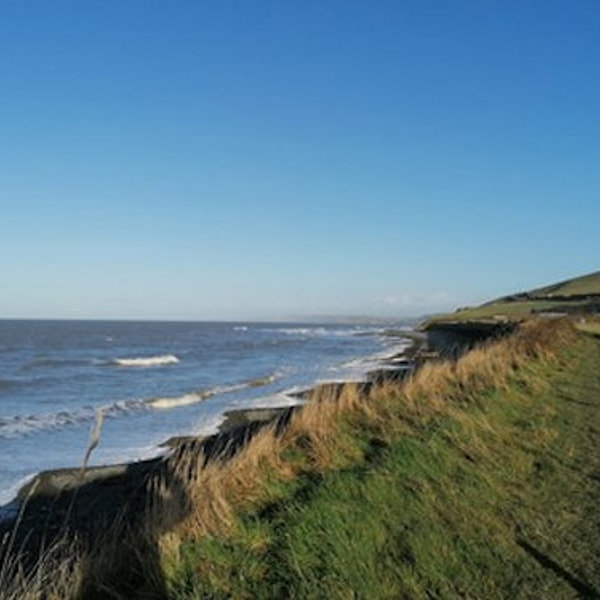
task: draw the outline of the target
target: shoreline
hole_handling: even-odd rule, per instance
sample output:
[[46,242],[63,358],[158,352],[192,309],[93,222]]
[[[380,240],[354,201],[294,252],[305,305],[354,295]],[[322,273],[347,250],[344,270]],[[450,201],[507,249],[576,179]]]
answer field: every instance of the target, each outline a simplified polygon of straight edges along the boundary
[[382,357],[365,356],[358,360],[367,362],[376,361],[374,368],[365,372],[362,381],[347,380],[318,382],[307,388],[285,394],[290,398],[296,398],[299,403],[268,407],[262,406],[228,409],[223,414],[223,421],[216,427],[217,432],[206,435],[191,435],[172,436],[157,445],[157,455],[149,458],[106,465],[89,466],[82,474],[81,467],[65,467],[40,471],[19,487],[14,498],[0,507],[0,528],[14,522],[25,502],[28,506],[25,512],[30,513],[29,506],[37,504],[37,499],[42,499],[42,503],[54,502],[89,486],[93,488],[110,488],[114,496],[120,495],[129,488],[127,480],[143,478],[159,469],[161,464],[174,454],[193,447],[204,452],[209,459],[224,451],[234,452],[264,426],[275,423],[281,426],[287,421],[293,412],[310,400],[312,396],[326,389],[334,396],[349,382],[364,387],[366,393],[372,385],[388,380],[398,381],[413,371],[427,341],[427,336],[415,330],[388,330],[381,335],[408,342],[401,350]]
[[[217,474],[214,483],[218,489],[220,469],[226,469],[229,461],[241,456],[244,461],[243,450],[256,440],[256,436],[268,426],[273,430],[265,439],[278,440],[285,438],[292,417],[301,407],[306,405],[308,417],[320,414],[318,404],[339,406],[346,396],[342,392],[346,382],[323,383],[299,392],[305,403],[286,407],[253,407],[227,411],[218,433],[206,436],[171,437],[162,456],[137,462],[89,468],[82,473],[80,467],[43,471],[20,490],[14,514],[0,522],[0,538],[8,541],[8,545],[0,546],[0,560],[18,560],[23,572],[34,572],[41,552],[48,547],[66,540],[76,541],[79,552],[86,556],[94,556],[108,536],[114,535],[114,542],[127,532],[131,532],[135,539],[125,543],[141,544],[151,553],[162,534],[169,532],[191,514],[196,502],[206,497],[210,517],[213,483],[213,468]],[[444,358],[443,353],[430,344],[430,335],[418,333],[411,338],[413,343],[379,361],[378,368],[365,372],[365,379],[350,391],[352,398],[369,397],[372,386],[390,381],[397,382],[416,372],[429,361]],[[189,481],[197,481],[198,499],[189,489]],[[310,430],[320,424],[309,421],[303,425]],[[245,480],[247,471],[243,470],[237,475]],[[151,532],[149,538],[144,537],[143,532]]]

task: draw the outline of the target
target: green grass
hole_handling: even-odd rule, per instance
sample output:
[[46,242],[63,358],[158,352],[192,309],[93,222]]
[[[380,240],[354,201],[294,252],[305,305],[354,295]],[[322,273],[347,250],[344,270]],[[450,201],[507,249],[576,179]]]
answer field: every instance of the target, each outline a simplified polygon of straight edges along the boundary
[[[583,334],[580,341],[552,364],[538,360],[513,376],[505,389],[480,393],[467,404],[457,402],[454,410],[441,417],[407,420],[402,430],[387,431],[355,416],[343,423],[343,433],[354,447],[335,463],[341,466],[324,471],[308,470],[288,483],[274,482],[270,501],[238,515],[234,530],[227,536],[206,538],[184,544],[177,559],[167,571],[171,599],[218,598],[555,598],[600,597],[600,521],[597,505],[600,489],[600,340]],[[290,461],[302,461],[302,456],[288,456]]]
[[[438,317],[434,317],[430,322],[465,321],[473,321],[491,319],[498,317],[513,320],[521,320],[531,316],[534,312],[558,310],[565,305],[564,301],[536,300],[532,301],[498,302],[477,307],[461,309],[453,313],[449,313]],[[586,301],[573,301],[569,303],[572,306],[585,306]]]
[[600,294],[600,271],[548,286],[534,290],[530,294],[537,296],[549,296],[554,295],[567,296],[593,294]]
[[567,306],[572,310],[584,311],[589,304],[587,300],[575,299],[570,299],[571,296],[590,295],[600,295],[600,271],[590,274],[575,278],[528,292],[529,300],[522,297],[512,297],[512,301],[507,301],[508,297],[478,306],[460,309],[454,312],[433,317],[425,326],[437,323],[491,320],[499,317],[505,320],[516,321],[524,320],[536,312],[556,310],[562,312]]
[[600,336],[600,317],[588,316],[589,317],[579,319],[575,324],[576,328],[580,331],[590,334]]

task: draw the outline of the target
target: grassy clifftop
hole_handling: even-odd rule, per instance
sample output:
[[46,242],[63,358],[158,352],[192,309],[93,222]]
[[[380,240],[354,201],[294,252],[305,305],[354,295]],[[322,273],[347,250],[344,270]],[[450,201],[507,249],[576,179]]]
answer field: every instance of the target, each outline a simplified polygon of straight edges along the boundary
[[526,292],[521,292],[500,298],[476,307],[468,307],[459,309],[455,312],[436,316],[429,320],[426,326],[442,323],[474,321],[521,321],[536,314],[553,313],[577,313],[584,314],[592,312],[600,312],[600,271],[583,276],[574,278],[561,282]]
[[529,295],[539,298],[545,297],[550,298],[557,296],[568,297],[582,295],[600,295],[600,271],[574,278],[548,286],[534,290]]
[[231,515],[231,520],[221,534],[185,540],[167,569],[170,598],[517,598],[600,598],[600,543],[596,535],[600,522],[595,500],[600,489],[597,435],[600,428],[600,340],[589,336],[574,337],[560,325],[545,323],[486,349],[476,350],[453,365],[442,363],[428,365],[404,390],[381,390],[371,400],[377,406],[350,405],[333,420],[326,418],[329,437],[299,440],[280,455],[295,476],[273,463],[272,456],[255,459],[267,478],[259,499]]

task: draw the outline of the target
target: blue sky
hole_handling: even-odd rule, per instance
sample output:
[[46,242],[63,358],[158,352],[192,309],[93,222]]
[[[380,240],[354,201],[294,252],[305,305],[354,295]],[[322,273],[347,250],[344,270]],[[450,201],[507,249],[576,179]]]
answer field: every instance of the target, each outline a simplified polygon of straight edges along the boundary
[[600,4],[595,1],[414,1],[216,2],[1,0],[0,11],[0,317],[247,319],[324,314],[414,315],[482,300],[600,268]]

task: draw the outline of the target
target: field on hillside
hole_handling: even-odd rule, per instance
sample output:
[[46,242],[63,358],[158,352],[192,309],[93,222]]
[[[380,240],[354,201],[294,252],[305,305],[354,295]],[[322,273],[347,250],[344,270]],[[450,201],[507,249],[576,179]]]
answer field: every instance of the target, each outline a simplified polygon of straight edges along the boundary
[[594,273],[572,279],[552,285],[537,289],[532,291],[531,295],[538,297],[545,296],[566,296],[596,294],[600,294],[600,271]]
[[[598,312],[600,304],[600,272],[594,273],[530,291],[509,296],[478,306],[462,308],[454,312],[435,316],[428,321],[427,326],[437,323],[457,322],[499,319],[513,321],[521,321],[541,312],[564,312],[575,313]],[[598,296],[598,299],[583,299],[578,296]]]
[[[521,320],[539,312],[550,312],[554,310],[559,310],[565,305],[564,301],[556,301],[537,300],[532,301],[498,302],[471,308],[460,309],[455,312],[435,317],[430,322],[465,321],[491,319],[498,318],[500,319],[505,318],[509,320]],[[585,307],[587,303],[584,301],[574,301],[569,303],[571,307]]]

